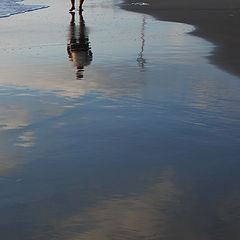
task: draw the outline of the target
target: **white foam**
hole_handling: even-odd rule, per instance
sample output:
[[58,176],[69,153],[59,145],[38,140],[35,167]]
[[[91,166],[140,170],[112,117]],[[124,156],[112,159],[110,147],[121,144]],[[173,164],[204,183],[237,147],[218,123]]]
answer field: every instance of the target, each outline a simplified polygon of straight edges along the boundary
[[26,12],[31,11],[37,10],[39,9],[46,8],[49,6],[37,5],[25,5],[21,3],[18,3],[21,1],[13,0],[0,0],[0,18],[7,17],[8,17],[12,15]]
[[137,3],[132,3],[132,5],[145,6],[149,5],[149,3],[139,2],[135,2]]

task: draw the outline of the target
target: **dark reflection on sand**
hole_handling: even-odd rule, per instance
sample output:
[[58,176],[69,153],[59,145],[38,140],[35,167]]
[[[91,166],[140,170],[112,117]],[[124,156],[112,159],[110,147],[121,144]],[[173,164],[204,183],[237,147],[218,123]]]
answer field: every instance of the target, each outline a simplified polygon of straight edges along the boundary
[[144,36],[145,32],[145,26],[146,22],[145,20],[145,16],[143,16],[142,19],[141,34],[140,38],[141,40],[141,49],[138,55],[137,61],[139,65],[139,66],[142,70],[143,71],[144,71],[144,67],[146,62],[146,58],[145,60],[143,56],[144,50],[145,40]]
[[79,12],[79,24],[80,25],[76,26],[75,21],[75,12],[71,12],[71,19],[69,29],[69,34],[70,40],[67,46],[67,50],[70,61],[72,61],[73,65],[76,69],[76,78],[78,79],[82,79],[83,77],[84,67],[89,65],[91,63],[92,59],[92,54],[89,41],[88,34],[86,29],[84,20],[82,14],[82,12]]
[[216,47],[209,57],[210,62],[230,73],[240,76],[240,30],[239,26],[240,18],[240,4],[236,1],[216,1],[218,2],[210,1],[190,1],[186,0],[178,1],[148,1],[151,5],[145,6],[131,5],[132,1],[130,0],[125,1],[130,4],[121,6],[125,9],[139,12],[153,15],[155,17],[160,20],[174,22],[184,23],[196,26],[196,29],[192,34],[203,38],[215,44]]

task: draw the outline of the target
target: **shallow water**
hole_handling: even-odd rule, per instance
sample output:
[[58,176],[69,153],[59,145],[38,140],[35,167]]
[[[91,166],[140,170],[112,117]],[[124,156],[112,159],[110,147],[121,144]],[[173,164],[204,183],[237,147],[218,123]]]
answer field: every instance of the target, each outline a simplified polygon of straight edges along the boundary
[[33,5],[25,5],[18,2],[21,2],[21,0],[20,1],[10,0],[0,0],[0,18],[7,17],[11,16],[11,15],[23,13],[31,11],[39,10],[40,9],[46,8],[49,6]]
[[[209,63],[206,58],[214,48],[210,43],[187,34],[193,27],[181,24],[156,21],[149,16],[123,11],[111,1],[86,1],[83,15],[85,24],[80,26],[78,12],[75,16],[75,26],[71,15],[67,11],[69,2],[54,1],[38,3],[51,5],[49,9],[1,19],[0,37],[0,92],[0,152],[0,235],[3,240],[83,239],[239,239],[239,216],[240,212],[239,171],[240,116],[239,105],[240,79],[222,71]],[[86,55],[86,51],[74,51],[74,44],[69,54],[66,47],[77,42],[83,28],[93,55]]]

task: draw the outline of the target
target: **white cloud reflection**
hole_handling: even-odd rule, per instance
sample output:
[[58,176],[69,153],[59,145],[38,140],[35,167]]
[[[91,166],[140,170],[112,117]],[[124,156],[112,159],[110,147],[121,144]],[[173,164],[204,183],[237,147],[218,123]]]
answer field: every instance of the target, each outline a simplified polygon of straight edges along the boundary
[[[142,194],[133,196],[100,201],[95,207],[88,209],[82,214],[73,216],[64,223],[63,230],[76,228],[77,229],[87,229],[82,231],[72,231],[67,233],[63,233],[69,236],[68,240],[86,239],[97,240],[102,240],[110,238],[113,239],[123,239],[123,235],[125,239],[160,239],[166,237],[166,233],[170,222],[171,214],[178,209],[180,204],[178,200],[179,192],[176,187],[170,179],[166,179],[161,183],[155,184]],[[168,212],[164,211],[168,208]]]
[[30,147],[31,147],[35,145],[34,140],[35,140],[34,133],[33,131],[28,131],[24,132],[21,136],[18,137],[18,142],[14,145],[16,146],[25,147],[23,148]]
[[0,129],[4,130],[8,130],[21,128],[26,126],[29,125],[28,112],[28,110],[26,109],[13,108],[8,106],[4,107],[5,106],[0,106]]
[[[44,238],[48,233],[60,240],[66,239],[71,240],[84,240],[127,239],[163,239],[169,237],[169,227],[177,224],[175,217],[181,208],[181,204],[179,199],[182,194],[177,188],[172,179],[175,173],[173,169],[170,168],[162,173],[161,181],[142,189],[141,193],[135,193],[127,195],[111,195],[105,199],[101,197],[102,192],[90,193],[91,199],[104,199],[98,200],[95,204],[87,203],[82,206],[75,206],[77,200],[80,196],[76,195],[73,199],[71,193],[69,200],[67,195],[63,196],[63,203],[72,203],[70,211],[65,212],[66,216],[57,217],[53,214],[58,214],[59,208],[62,208],[62,205],[56,205],[52,202],[40,202],[38,209],[41,213],[39,217],[35,216],[30,216],[35,219],[39,229],[47,225],[52,226],[50,232],[45,233],[44,231],[36,232],[36,236]],[[78,199],[83,202],[87,201],[87,195]],[[76,209],[75,213],[69,215],[73,206]]]

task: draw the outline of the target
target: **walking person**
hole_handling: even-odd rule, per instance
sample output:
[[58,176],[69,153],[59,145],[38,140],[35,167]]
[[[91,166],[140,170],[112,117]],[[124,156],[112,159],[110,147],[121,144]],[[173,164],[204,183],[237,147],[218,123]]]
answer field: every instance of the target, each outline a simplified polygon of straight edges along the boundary
[[[75,0],[71,0],[71,9],[70,7],[69,12],[71,12],[75,10]],[[82,7],[84,0],[79,0],[79,12],[82,12],[83,11]]]

